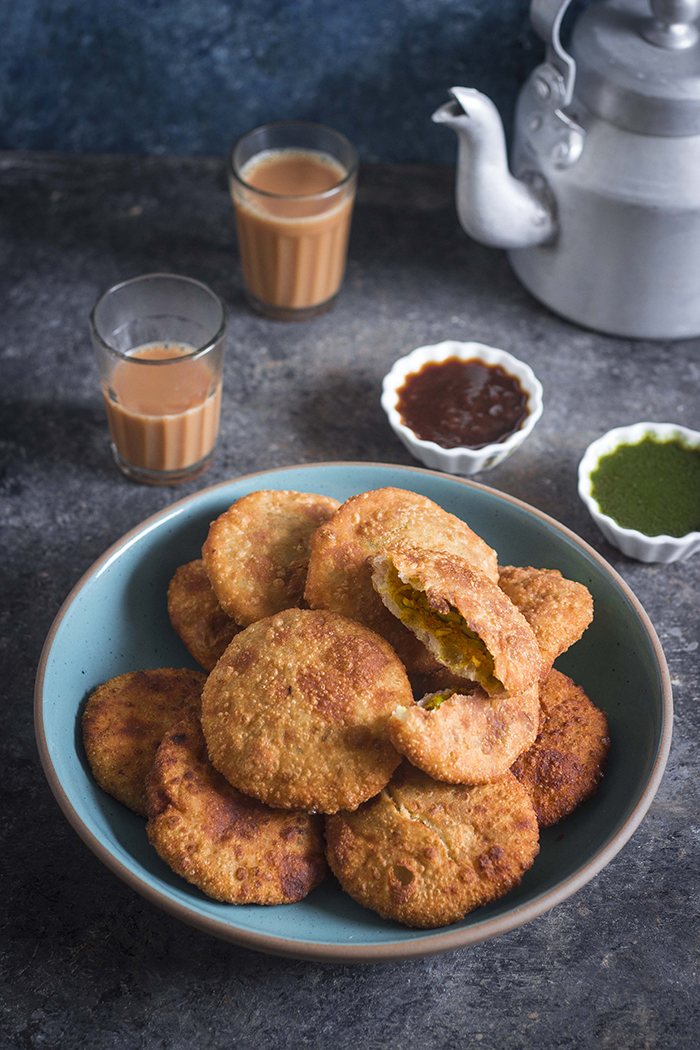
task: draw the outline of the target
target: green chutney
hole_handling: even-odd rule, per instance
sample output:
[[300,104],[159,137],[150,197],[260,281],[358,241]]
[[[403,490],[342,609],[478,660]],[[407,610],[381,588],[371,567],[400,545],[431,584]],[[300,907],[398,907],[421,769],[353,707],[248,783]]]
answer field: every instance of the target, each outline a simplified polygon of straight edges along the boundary
[[633,528],[650,537],[665,535],[680,537],[700,529],[700,449],[691,448],[677,439],[661,440],[647,435],[636,444],[623,444],[601,458],[591,476],[592,494],[602,511],[622,527]]

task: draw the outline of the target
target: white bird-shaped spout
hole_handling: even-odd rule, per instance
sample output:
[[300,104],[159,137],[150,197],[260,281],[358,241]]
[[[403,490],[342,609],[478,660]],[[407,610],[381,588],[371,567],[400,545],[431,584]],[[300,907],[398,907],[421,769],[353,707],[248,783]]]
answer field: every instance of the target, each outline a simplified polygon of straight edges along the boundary
[[456,190],[457,209],[460,222],[465,231],[476,240],[490,246],[508,249],[526,248],[543,243],[553,237],[556,229],[555,216],[546,199],[528,184],[513,177],[509,170],[503,125],[497,109],[489,98],[473,88],[453,87],[450,92],[453,100],[440,107],[432,116],[433,121],[449,126],[458,134],[459,148]]

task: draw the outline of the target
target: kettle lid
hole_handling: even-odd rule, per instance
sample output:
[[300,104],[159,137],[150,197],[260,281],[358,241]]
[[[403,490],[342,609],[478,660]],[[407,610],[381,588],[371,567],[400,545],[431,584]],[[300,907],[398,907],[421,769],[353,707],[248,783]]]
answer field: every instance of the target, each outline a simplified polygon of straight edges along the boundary
[[696,21],[700,15],[700,0],[605,0],[586,9],[574,25],[570,50],[576,65],[575,95],[597,115],[625,129],[650,135],[677,136],[700,134],[700,31]]

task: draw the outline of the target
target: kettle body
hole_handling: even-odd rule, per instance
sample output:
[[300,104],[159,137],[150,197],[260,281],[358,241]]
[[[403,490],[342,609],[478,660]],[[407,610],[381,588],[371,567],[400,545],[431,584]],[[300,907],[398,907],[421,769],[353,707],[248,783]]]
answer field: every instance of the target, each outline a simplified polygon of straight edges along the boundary
[[[512,268],[526,288],[553,311],[590,329],[631,338],[673,339],[700,335],[700,135],[655,137],[622,129],[590,112],[574,97],[572,108],[586,139],[577,162],[564,166],[533,142],[524,113],[518,121],[512,154],[512,169],[517,178],[531,179],[534,171],[543,179],[550,195],[557,228],[548,242],[509,251]],[[525,93],[519,104],[530,113]]]
[[[519,97],[509,177],[530,196],[528,235],[521,233],[523,202],[510,238],[496,232],[508,227],[512,193],[481,144],[485,128],[475,131],[470,122],[483,124],[476,91],[452,88],[453,102],[433,115],[437,121],[453,125],[460,138],[457,187],[458,211],[463,227],[479,240],[507,248],[513,270],[527,289],[554,312],[585,327],[613,335],[634,338],[670,339],[700,336],[700,45],[695,37],[694,0],[690,0],[684,27],[690,34],[681,47],[675,47],[680,25],[672,23],[671,48],[645,38],[658,24],[646,0],[607,0],[582,16],[583,28],[574,30],[572,57],[562,49],[558,30],[569,0],[533,0],[531,14],[536,28],[548,41],[547,61],[532,72]],[[471,183],[492,188],[491,196],[474,203]],[[680,70],[679,81],[669,89],[669,68]],[[498,225],[490,226],[492,211],[498,213]],[[697,100],[691,98],[697,81]]]

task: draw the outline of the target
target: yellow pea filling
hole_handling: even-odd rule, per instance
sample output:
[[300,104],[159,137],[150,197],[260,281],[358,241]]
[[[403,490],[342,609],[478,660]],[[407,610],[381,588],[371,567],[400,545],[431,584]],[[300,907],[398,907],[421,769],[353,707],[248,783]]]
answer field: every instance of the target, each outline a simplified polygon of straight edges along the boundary
[[401,580],[396,569],[392,565],[387,576],[388,591],[399,611],[399,618],[409,629],[426,631],[439,643],[440,657],[444,663],[468,677],[483,684],[487,690],[498,690],[502,685],[494,673],[494,660],[483,641],[468,626],[463,616],[453,607],[446,613],[439,612],[430,607],[426,593]]
[[436,709],[454,693],[447,693],[445,694],[436,694],[430,697],[429,699],[420,701],[419,705],[423,710],[431,711]]

